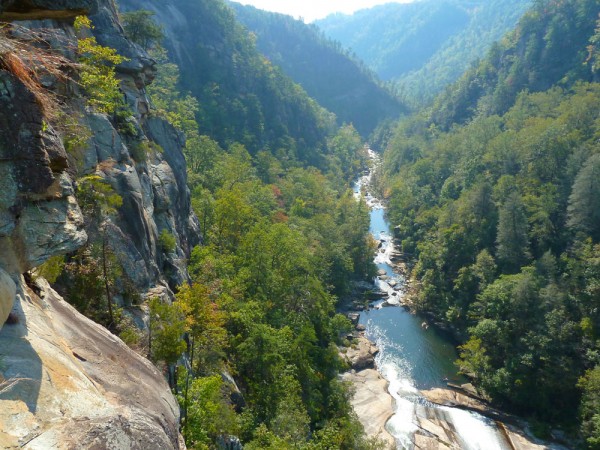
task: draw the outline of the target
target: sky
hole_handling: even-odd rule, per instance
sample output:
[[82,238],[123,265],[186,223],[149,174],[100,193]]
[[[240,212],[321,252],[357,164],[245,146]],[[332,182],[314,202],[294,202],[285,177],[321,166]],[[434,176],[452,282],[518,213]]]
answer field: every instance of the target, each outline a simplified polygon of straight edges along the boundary
[[349,14],[361,9],[369,8],[376,5],[387,3],[408,3],[414,0],[233,0],[246,5],[252,5],[260,9],[287,14],[297,18],[302,17],[306,23],[319,19],[336,12],[341,12]]

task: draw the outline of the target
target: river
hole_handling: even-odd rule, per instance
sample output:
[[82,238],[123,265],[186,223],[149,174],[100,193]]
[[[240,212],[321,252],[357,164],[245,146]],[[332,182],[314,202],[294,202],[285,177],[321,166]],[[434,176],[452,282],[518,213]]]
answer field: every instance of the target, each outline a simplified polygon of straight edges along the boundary
[[[373,237],[382,244],[374,260],[379,270],[386,272],[383,280],[378,276],[374,283],[382,291],[386,293],[385,297],[375,302],[374,308],[360,314],[360,322],[366,326],[366,336],[380,348],[376,361],[379,372],[389,383],[388,391],[395,400],[395,413],[387,422],[386,429],[396,438],[398,449],[413,448],[414,436],[418,428],[418,417],[438,416],[453,426],[461,448],[467,450],[507,450],[511,448],[497,428],[493,421],[478,414],[455,408],[437,406],[425,400],[419,391],[439,387],[446,387],[447,380],[458,384],[466,381],[456,373],[454,362],[457,358],[455,347],[433,327],[423,327],[425,321],[399,305],[405,283],[403,276],[395,271],[391,258],[394,251],[394,244],[383,204],[368,192],[371,173],[359,179],[354,187],[355,197],[360,198],[363,185],[368,189],[365,198],[370,208],[370,230]],[[379,162],[378,154],[368,150],[376,166]],[[384,302],[395,306],[382,307]]]

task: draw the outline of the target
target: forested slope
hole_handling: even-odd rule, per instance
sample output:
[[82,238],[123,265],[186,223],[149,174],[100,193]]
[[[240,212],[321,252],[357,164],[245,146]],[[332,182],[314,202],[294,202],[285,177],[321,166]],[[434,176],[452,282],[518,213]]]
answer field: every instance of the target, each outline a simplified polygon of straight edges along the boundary
[[518,26],[498,43],[494,44],[484,59],[477,65],[466,72],[457,83],[447,88],[443,95],[439,96],[433,106],[432,121],[446,130],[454,123],[464,123],[479,113],[488,115],[505,113],[513,104],[519,92],[526,89],[531,92],[543,91],[555,85],[569,87],[578,81],[591,81],[595,79],[591,65],[587,64],[589,40],[594,31],[597,19],[598,3],[594,1],[569,1],[565,2],[539,1],[519,22]]
[[140,0],[123,0],[119,3],[124,11],[145,9],[155,12],[155,20],[163,26],[166,36],[164,44],[174,62],[180,67],[181,79],[179,85],[184,92],[189,91],[198,101],[197,117],[201,132],[211,136],[224,146],[237,142],[244,144],[252,154],[264,149],[274,152],[287,152],[289,156],[314,165],[322,163],[321,156],[325,151],[327,135],[334,131],[335,121],[334,116],[322,108],[276,66],[259,53],[252,38],[246,29],[236,21],[234,14],[229,6],[220,0],[191,0],[156,2]]
[[[570,441],[577,442],[576,426],[580,428],[589,448],[597,448],[600,431],[598,408],[600,397],[600,290],[600,221],[598,216],[600,192],[600,144],[600,85],[592,82],[596,77],[599,34],[595,27],[600,8],[597,0],[540,1],[526,14],[515,31],[490,51],[488,57],[436,100],[432,118],[428,111],[400,123],[385,153],[385,181],[390,207],[389,213],[404,251],[413,263],[411,274],[414,284],[408,299],[416,310],[426,312],[453,331],[462,344],[458,365],[493,401],[542,423],[559,423],[571,432]],[[466,126],[455,123],[470,119]],[[536,427],[543,435],[543,424]]]
[[407,109],[389,90],[383,87],[374,74],[357,60],[350,57],[341,47],[339,43],[331,41],[314,25],[308,25],[289,16],[264,11],[237,3],[231,3],[238,19],[256,35],[258,48],[273,63],[279,66],[323,106],[336,114],[339,123],[352,123],[365,138],[374,130],[381,121],[396,118]]
[[490,45],[512,28],[529,5],[530,1],[512,0],[475,1],[469,0],[427,0],[406,4],[392,3],[357,12],[352,15],[337,14],[315,22],[329,36],[353,51],[384,80],[393,80],[404,96],[417,104],[429,101],[447,85],[458,79],[474,60],[483,56]]

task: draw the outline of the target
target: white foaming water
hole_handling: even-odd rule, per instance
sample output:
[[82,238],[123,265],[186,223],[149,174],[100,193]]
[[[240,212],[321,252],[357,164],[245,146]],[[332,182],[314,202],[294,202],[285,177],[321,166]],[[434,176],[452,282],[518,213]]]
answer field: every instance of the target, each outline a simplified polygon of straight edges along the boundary
[[449,422],[454,425],[455,429],[461,440],[461,448],[464,450],[503,450],[507,447],[503,443],[504,440],[493,421],[479,414],[454,408],[444,407],[439,408],[446,413]]
[[399,448],[410,448],[412,444],[412,437],[418,429],[416,421],[416,404],[409,399],[420,395],[410,376],[410,368],[407,361],[392,356],[388,350],[391,346],[401,350],[400,345],[389,340],[382,330],[370,321],[367,326],[371,335],[375,337],[375,342],[380,351],[376,358],[377,367],[382,376],[389,382],[388,391],[395,400],[395,414],[387,421],[386,428],[397,441]]

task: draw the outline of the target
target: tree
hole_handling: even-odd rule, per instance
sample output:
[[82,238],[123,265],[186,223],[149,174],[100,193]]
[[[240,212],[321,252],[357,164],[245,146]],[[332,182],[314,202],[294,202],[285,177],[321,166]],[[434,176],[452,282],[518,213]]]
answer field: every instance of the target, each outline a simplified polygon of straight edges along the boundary
[[196,374],[207,373],[216,368],[226,342],[226,333],[224,327],[224,314],[220,311],[218,306],[211,298],[212,294],[208,287],[199,283],[194,283],[190,286],[184,285],[176,295],[176,303],[185,317],[185,325],[189,338],[189,355]]
[[127,60],[121,56],[112,48],[99,45],[94,36],[87,36],[93,27],[90,20],[84,16],[78,16],[75,20],[75,28],[78,35],[77,48],[80,64],[80,82],[88,97],[88,104],[100,112],[110,114],[115,112],[124,102],[119,88],[120,82],[115,73],[115,66]]
[[588,57],[586,62],[591,65],[592,72],[597,73],[600,71],[600,19],[598,19],[594,35],[589,39],[590,45],[587,47],[588,51]]
[[175,364],[185,350],[185,343],[183,339],[185,328],[184,314],[180,305],[176,303],[171,304],[165,303],[157,298],[152,298],[149,302],[149,357],[154,361],[162,361],[168,365]]
[[600,448],[600,365],[589,371],[579,380],[578,385],[583,392],[580,410],[580,414],[582,422],[581,429],[586,441],[588,448],[596,450]]
[[188,448],[205,449],[214,448],[210,445],[219,437],[238,433],[235,412],[226,397],[222,378],[218,375],[213,376],[197,378],[192,381],[189,390],[189,404],[183,425],[183,432]]
[[529,257],[529,250],[528,252],[529,241],[527,231],[527,220],[521,198],[518,193],[512,192],[506,200],[500,209],[497,233],[497,257],[502,266],[507,273],[516,273],[524,263],[526,263]]
[[121,18],[126,36],[132,41],[138,44],[147,51],[153,44],[158,43],[164,38],[164,32],[162,26],[154,22],[153,17],[156,13],[146,10],[139,10],[121,14]]
[[600,154],[595,154],[590,157],[579,172],[573,185],[571,194],[569,198],[568,213],[568,226],[575,230],[584,232],[591,236],[595,242],[600,241]]
[[100,261],[110,321],[108,327],[115,326],[115,315],[113,309],[112,289],[116,280],[121,275],[121,268],[115,255],[109,244],[107,230],[109,224],[108,217],[116,213],[122,202],[122,197],[114,191],[113,187],[98,175],[91,175],[80,178],[77,182],[77,198],[87,223],[92,229],[100,234],[101,241],[100,246],[101,255]]

